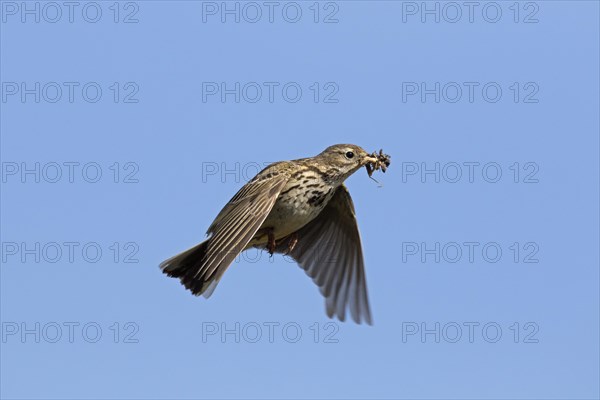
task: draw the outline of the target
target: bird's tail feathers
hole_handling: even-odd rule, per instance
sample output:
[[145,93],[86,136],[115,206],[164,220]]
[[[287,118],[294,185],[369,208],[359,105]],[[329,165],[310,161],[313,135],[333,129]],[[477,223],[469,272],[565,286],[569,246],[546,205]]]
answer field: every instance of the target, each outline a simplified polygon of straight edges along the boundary
[[196,296],[202,295],[207,298],[212,294],[218,282],[214,275],[206,281],[203,276],[197,274],[200,269],[208,247],[209,239],[161,263],[160,268],[165,274],[171,277],[179,278],[182,284]]

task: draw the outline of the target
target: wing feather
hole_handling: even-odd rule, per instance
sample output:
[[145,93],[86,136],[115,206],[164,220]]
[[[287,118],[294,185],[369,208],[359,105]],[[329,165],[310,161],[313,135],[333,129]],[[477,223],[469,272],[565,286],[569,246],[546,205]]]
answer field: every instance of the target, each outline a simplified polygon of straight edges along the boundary
[[269,170],[264,170],[261,174],[243,186],[222,210],[208,229],[208,233],[211,234],[204,258],[193,279],[199,279],[204,282],[203,291],[213,282],[219,280],[227,268],[239,253],[244,250],[247,245],[252,239],[270,212],[279,194],[289,179],[288,174],[280,173],[268,174]]
[[[330,317],[336,317],[344,322],[347,308],[353,320],[358,323],[365,322],[372,325],[372,319],[369,305],[361,244],[353,203],[346,187],[343,185],[338,188],[330,201],[320,214],[313,220],[294,234],[299,239],[293,250],[289,253],[313,280],[325,298],[326,313]],[[288,253],[289,243],[293,236],[292,235],[279,241],[276,251],[282,253]]]

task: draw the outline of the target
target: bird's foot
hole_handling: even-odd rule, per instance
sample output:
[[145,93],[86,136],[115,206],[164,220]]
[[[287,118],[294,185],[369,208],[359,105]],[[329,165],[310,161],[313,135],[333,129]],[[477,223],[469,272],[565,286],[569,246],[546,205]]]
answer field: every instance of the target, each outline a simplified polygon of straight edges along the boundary
[[276,245],[276,243],[274,234],[273,229],[270,229],[268,232],[268,238],[267,249],[271,257],[272,257],[275,251]]
[[298,236],[296,232],[292,233],[291,237],[288,243],[288,248],[286,254],[290,254],[294,249],[296,246],[298,242]]

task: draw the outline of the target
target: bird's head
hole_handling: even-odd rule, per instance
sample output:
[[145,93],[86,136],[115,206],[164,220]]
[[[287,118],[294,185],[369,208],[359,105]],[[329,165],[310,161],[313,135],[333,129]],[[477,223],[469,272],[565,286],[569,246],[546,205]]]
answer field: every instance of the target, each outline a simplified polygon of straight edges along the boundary
[[338,144],[326,148],[318,157],[323,159],[327,165],[339,171],[337,175],[343,181],[359,169],[370,163],[373,164],[379,160],[373,154],[369,154],[359,146],[351,144]]

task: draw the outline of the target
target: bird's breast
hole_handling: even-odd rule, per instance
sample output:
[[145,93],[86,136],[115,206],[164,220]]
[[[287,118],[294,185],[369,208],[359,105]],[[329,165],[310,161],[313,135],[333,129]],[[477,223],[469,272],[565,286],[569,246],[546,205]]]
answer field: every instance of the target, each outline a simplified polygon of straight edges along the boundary
[[318,216],[331,198],[334,191],[334,187],[317,178],[311,179],[309,174],[286,185],[279,195],[269,215],[268,215],[261,228],[272,228],[276,239],[284,237],[298,230]]

